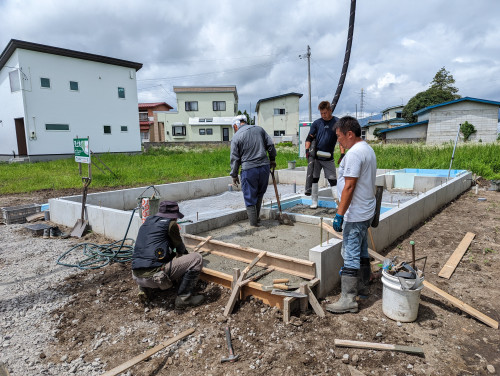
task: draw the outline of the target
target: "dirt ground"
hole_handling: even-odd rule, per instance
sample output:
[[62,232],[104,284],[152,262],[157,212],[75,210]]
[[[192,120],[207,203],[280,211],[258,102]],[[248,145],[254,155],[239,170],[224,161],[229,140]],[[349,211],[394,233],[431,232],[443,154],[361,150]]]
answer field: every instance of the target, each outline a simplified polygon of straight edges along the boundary
[[[45,362],[58,363],[64,354],[69,360],[78,358],[83,351],[90,360],[98,357],[108,370],[187,329],[196,328],[194,334],[151,358],[132,367],[129,374],[136,375],[351,375],[350,366],[365,375],[478,375],[500,374],[500,332],[463,312],[424,288],[417,320],[412,323],[399,323],[385,317],[382,311],[382,283],[376,279],[371,286],[372,295],[366,300],[359,301],[360,311],[356,314],[333,315],[328,312],[323,320],[310,311],[294,318],[291,324],[284,325],[280,310],[270,308],[251,298],[240,303],[227,321],[221,316],[231,291],[212,284],[200,282],[198,288],[207,296],[207,303],[192,310],[178,311],[173,308],[175,288],[159,293],[145,306],[137,300],[137,288],[130,277],[130,264],[114,264],[101,269],[82,272],[67,279],[60,287],[69,295],[69,302],[51,315],[57,340],[47,345]],[[425,279],[495,320],[500,319],[500,193],[482,190],[476,195],[473,189],[463,194],[435,215],[400,238],[389,247],[378,252],[391,258],[397,255],[399,260],[409,260],[411,252],[409,240],[415,241],[417,257],[427,256]],[[367,350],[334,347],[335,338],[362,341],[423,347],[425,357],[400,352]],[[467,232],[477,234],[450,280],[441,279],[437,275]],[[223,330],[226,325],[231,328],[234,350],[240,359],[233,363],[220,363],[228,354]],[[20,202],[5,196],[0,199],[0,206],[17,205],[32,202],[41,203],[40,198],[24,196]],[[337,300],[341,291],[337,288],[321,305]]]

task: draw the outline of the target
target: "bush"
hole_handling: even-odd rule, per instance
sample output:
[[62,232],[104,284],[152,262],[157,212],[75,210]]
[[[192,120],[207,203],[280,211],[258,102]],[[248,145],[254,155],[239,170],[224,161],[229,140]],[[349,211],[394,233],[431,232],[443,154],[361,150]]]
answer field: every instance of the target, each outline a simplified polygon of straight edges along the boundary
[[468,141],[468,140],[470,136],[471,135],[476,132],[476,130],[474,126],[467,121],[466,121],[460,125],[460,132],[463,134],[464,138],[464,142]]

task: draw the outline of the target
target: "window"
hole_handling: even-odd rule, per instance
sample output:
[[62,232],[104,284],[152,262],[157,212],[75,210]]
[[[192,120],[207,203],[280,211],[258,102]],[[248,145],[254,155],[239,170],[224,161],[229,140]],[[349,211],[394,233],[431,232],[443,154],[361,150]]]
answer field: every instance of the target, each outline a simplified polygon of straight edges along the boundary
[[198,102],[196,101],[187,101],[189,102],[185,102],[185,111],[198,111]]
[[213,133],[213,129],[211,128],[207,128],[206,131],[206,135],[212,135]]
[[213,111],[225,111],[226,109],[226,102],[224,101],[213,101]]
[[283,136],[285,135],[285,131],[283,130],[277,130],[279,131],[274,131],[274,136]]
[[118,98],[120,98],[124,99],[125,97],[125,88],[121,87],[118,87]]
[[186,126],[172,126],[172,135],[175,136],[185,136],[186,134]]
[[274,115],[285,115],[285,109],[283,108],[275,108],[274,111]]
[[45,129],[48,131],[69,131],[69,124],[45,124]]
[[18,71],[16,68],[16,70],[9,72],[9,76],[11,92],[19,91],[21,88]]
[[109,125],[105,125],[104,124],[103,129],[104,134],[111,134],[111,126]]
[[42,78],[44,77],[40,78],[40,83],[42,88],[49,88],[51,87],[50,83],[50,79],[48,78]]
[[205,135],[205,129],[199,129],[199,135]]
[[402,118],[402,112],[396,112],[396,118]]
[[128,126],[121,126],[121,132],[128,132]]
[[74,81],[71,81],[69,82],[70,86],[70,90],[73,91],[78,91],[79,89],[79,87],[78,82]]
[[139,120],[142,121],[149,121],[148,113],[146,112],[140,112],[139,115]]

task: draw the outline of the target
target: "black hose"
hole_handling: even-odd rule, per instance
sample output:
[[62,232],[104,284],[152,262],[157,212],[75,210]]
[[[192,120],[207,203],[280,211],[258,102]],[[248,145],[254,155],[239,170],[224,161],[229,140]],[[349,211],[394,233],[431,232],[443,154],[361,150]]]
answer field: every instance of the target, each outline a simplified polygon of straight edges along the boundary
[[350,55],[351,51],[354,27],[355,18],[356,0],[351,0],[350,15],[348,33],[347,41],[344,60],[342,71],[336,91],[333,99],[331,105],[332,113],[335,109],[341,94],[345,80],[347,72],[350,59]]

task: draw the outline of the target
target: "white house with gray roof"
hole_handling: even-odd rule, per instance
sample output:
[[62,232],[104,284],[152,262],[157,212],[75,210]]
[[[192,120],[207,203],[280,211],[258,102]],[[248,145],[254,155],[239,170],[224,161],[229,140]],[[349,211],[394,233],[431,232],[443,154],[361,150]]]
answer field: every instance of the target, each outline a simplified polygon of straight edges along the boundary
[[276,136],[293,136],[297,138],[299,127],[299,100],[302,96],[302,94],[293,92],[261,99],[256,103],[257,120],[256,124],[262,127],[271,137]]
[[21,156],[32,161],[54,159],[74,155],[73,138],[89,137],[90,148],[94,153],[113,152],[141,152],[139,125],[136,74],[143,64],[114,58],[12,39],[0,55],[0,160],[7,160],[15,156]]

